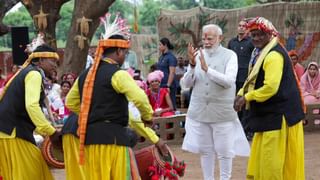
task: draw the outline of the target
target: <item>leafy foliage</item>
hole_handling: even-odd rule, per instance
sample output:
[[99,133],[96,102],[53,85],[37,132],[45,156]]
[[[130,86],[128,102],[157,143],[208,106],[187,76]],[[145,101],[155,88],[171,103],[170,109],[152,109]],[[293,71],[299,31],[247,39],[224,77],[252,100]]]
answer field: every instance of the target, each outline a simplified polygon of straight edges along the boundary
[[[13,12],[7,14],[3,20],[4,24],[11,26],[27,26],[29,31],[29,36],[30,42],[36,35],[36,30],[34,26],[34,23],[32,18],[25,7],[21,6],[17,11]],[[63,46],[64,47],[65,46],[66,36],[68,33],[69,28],[71,20],[74,5],[74,1],[72,0],[61,7],[60,16],[62,17],[57,23],[56,32],[56,36],[58,40],[58,45],[59,47]],[[7,35],[2,36],[0,40],[0,46],[10,48],[11,46],[11,35],[9,34],[5,34]]]
[[[4,24],[5,24],[11,27],[18,27],[25,26],[29,28],[29,37],[31,38],[35,37],[35,34],[33,33],[35,29],[33,23],[33,21],[27,10],[23,5],[22,7],[20,7],[18,11],[9,13],[5,16],[3,20]],[[11,37],[10,33],[5,35],[0,38],[0,46],[4,47],[9,48],[12,46],[11,41]]]
[[[57,23],[56,31],[56,35],[57,39],[63,42],[65,42],[67,39],[66,35],[68,34],[70,24],[72,16],[72,14],[74,7],[74,0],[71,1],[66,3],[62,6],[62,7],[60,11],[60,16],[62,17]],[[62,46],[64,46],[63,44]]]
[[[133,24],[133,7],[134,5],[126,1],[122,0],[116,0],[111,6],[109,10],[109,13],[113,14],[120,13],[122,17],[124,17],[128,20],[128,24]],[[103,27],[101,25],[96,31],[92,41],[91,44],[97,44],[98,39],[100,39],[100,37],[103,31]],[[116,16],[112,17],[113,18]]]
[[222,0],[203,0],[203,6],[216,9],[229,9],[243,7],[247,5],[246,1],[236,0],[220,1]]
[[175,6],[174,9],[180,9],[180,10],[184,9],[188,9],[196,7],[199,5],[195,0],[172,0],[167,3],[169,3],[173,4]]
[[[196,0],[143,0],[142,3],[137,4],[138,9],[139,27],[143,26],[147,26],[152,27],[152,30],[156,28],[157,17],[158,17],[160,12],[160,8],[171,9],[178,10],[187,9],[199,6],[199,4]],[[63,5],[60,11],[60,15],[62,18],[57,22],[56,33],[56,38],[58,42],[59,47],[64,47],[66,41],[71,19],[74,6],[74,0],[71,0]],[[29,26],[29,35],[30,39],[34,37],[36,33],[34,26],[33,21],[28,12],[23,5],[18,11],[12,12],[6,15],[3,20],[4,24],[12,26]],[[231,0],[227,1],[215,0],[201,0],[202,4],[200,4],[207,7],[216,8],[233,8],[240,7],[256,3],[256,0]],[[132,1],[124,0],[116,0],[112,5],[109,12],[113,14],[118,12],[128,19],[128,24],[133,24],[134,19],[133,14],[133,9],[134,5]],[[1,37],[0,40],[0,47],[11,47],[11,38],[8,34]],[[92,43],[96,43],[103,29],[98,28],[93,38]],[[190,23],[187,22],[178,27],[180,29],[189,29]],[[169,31],[174,33],[174,28]]]
[[160,1],[148,0],[144,0],[143,3],[142,7],[140,7],[140,23],[143,25],[149,26],[150,25],[155,25],[157,21],[157,17],[158,17],[160,12],[160,8],[163,7],[164,3],[163,5]]

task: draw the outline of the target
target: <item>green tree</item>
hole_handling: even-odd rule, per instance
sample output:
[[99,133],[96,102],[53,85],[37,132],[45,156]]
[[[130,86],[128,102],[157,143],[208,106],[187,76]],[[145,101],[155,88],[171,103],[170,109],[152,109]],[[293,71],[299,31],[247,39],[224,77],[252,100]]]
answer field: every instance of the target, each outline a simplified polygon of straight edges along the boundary
[[247,5],[246,0],[230,0],[226,1],[216,0],[203,0],[203,6],[216,9],[229,9],[243,7]]
[[140,6],[140,13],[139,13],[141,18],[140,19],[140,24],[146,26],[155,26],[155,25],[157,21],[157,17],[159,16],[160,12],[160,8],[164,7],[165,4],[161,3],[160,1],[150,0],[144,0],[142,6]]
[[78,73],[82,71],[86,61],[89,47],[92,39],[96,31],[100,24],[100,17],[105,15],[105,14],[116,0],[94,0],[96,1],[88,0],[75,0],[71,23],[68,33],[67,37],[67,41],[65,51],[61,68],[57,73],[71,72]]
[[[10,27],[23,26],[24,26],[28,27],[29,31],[29,38],[31,38],[35,37],[35,34],[33,33],[35,29],[33,25],[33,21],[30,15],[24,6],[21,6],[17,11],[9,13],[4,17],[3,22],[5,24]],[[3,47],[7,48],[11,48],[11,37],[10,33],[8,34],[6,34],[0,38],[0,46]]]
[[[35,29],[33,20],[29,13],[25,7],[26,6],[21,6],[18,10],[7,14],[3,20],[4,24],[8,25],[9,26],[27,26],[29,29],[29,34],[30,42],[36,35],[36,29]],[[58,47],[64,47],[66,42],[66,36],[68,32],[72,14],[74,6],[74,0],[72,0],[61,7],[60,16],[62,17],[58,22],[56,28],[56,38],[58,41]],[[10,34],[5,34],[0,40],[0,47],[4,47],[9,48],[11,47],[11,38]]]
[[[131,16],[132,19],[133,10],[132,7],[133,9],[133,4],[127,1],[123,0],[118,0],[114,2],[111,6],[109,10],[109,13],[113,14],[118,13],[120,13],[122,16],[127,18]],[[128,20],[130,21],[133,19]]]
[[[56,36],[57,24],[58,20],[60,20],[63,13],[67,14],[72,10],[72,17],[70,23],[61,22],[60,29],[58,26],[58,31],[67,32],[65,51],[63,60],[59,73],[67,72],[71,71],[76,73],[81,71],[85,63],[90,42],[100,22],[99,17],[103,16],[108,11],[110,6],[116,0],[74,0],[69,6],[71,7],[66,6],[66,11],[60,12],[62,5],[71,0],[48,0],[44,1],[40,0],[29,0],[27,1],[21,1],[30,15],[28,16],[31,20],[31,25],[35,19],[36,23],[37,32],[40,31],[45,33],[45,41],[53,47],[56,47],[56,41],[58,37]],[[8,17],[12,23],[16,23],[15,19],[11,17]],[[24,20],[24,16],[20,15],[19,20]],[[23,25],[28,22],[22,22],[18,25]],[[0,10],[7,9],[0,6]],[[0,17],[0,23],[4,20]],[[34,20],[30,18],[34,16]],[[3,5],[2,1],[0,4]]]
[[3,19],[6,14],[8,11],[9,10],[19,2],[19,0],[0,0],[0,36],[1,36],[9,32],[9,27],[7,25],[3,24]]
[[62,7],[60,11],[60,15],[62,18],[57,22],[56,31],[56,38],[58,41],[58,47],[64,47],[67,38],[66,36],[68,33],[69,28],[68,28],[70,24],[73,10],[74,8],[74,0],[71,1],[66,3],[62,6]]
[[168,3],[168,4],[172,4],[176,7],[173,9],[178,9],[180,10],[193,8],[199,6],[199,4],[194,0],[169,0]]
[[21,6],[17,11],[9,13],[4,17],[3,22],[8,25],[11,26],[28,26],[32,32],[33,29],[34,31],[33,22],[33,21],[30,15],[24,6]]
[[[115,13],[120,13],[122,17],[123,17],[128,20],[128,24],[132,25],[134,20],[133,19],[133,4],[127,1],[123,0],[116,0],[110,7],[108,13],[110,13],[113,15],[117,14]],[[101,25],[96,31],[91,43],[92,44],[97,44],[98,39],[100,39],[100,37],[103,31],[103,27]]]

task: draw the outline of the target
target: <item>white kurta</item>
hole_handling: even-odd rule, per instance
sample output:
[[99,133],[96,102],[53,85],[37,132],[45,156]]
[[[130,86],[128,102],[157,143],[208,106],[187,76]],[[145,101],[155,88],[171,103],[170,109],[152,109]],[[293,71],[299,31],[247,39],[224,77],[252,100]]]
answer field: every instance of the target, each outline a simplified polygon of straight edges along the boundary
[[[236,113],[233,108],[233,101],[235,97],[235,84],[238,66],[237,63],[237,57],[234,52],[223,47],[219,46],[212,54],[209,54],[204,51],[203,52],[205,60],[208,66],[208,71],[206,72],[202,70],[199,58],[199,54],[196,58],[196,67],[194,68],[189,67],[183,78],[184,83],[188,87],[193,87],[193,90],[189,107],[186,119],[186,135],[183,144],[182,149],[195,153],[210,152],[217,152],[218,155],[222,154],[232,158],[234,154],[239,155],[249,155],[249,143],[247,141]],[[239,148],[240,145],[241,152],[235,152],[235,149]],[[237,144],[237,148],[233,147]]]
[[193,87],[191,98],[187,115],[188,117],[197,121],[205,122],[209,123],[213,122],[234,121],[237,117],[237,115],[233,108],[233,102],[235,97],[236,89],[235,84],[238,66],[237,63],[237,55],[232,51],[221,46],[220,46],[210,55],[203,50],[204,58],[208,66],[208,71],[206,72],[202,70],[199,58],[199,54],[196,58],[196,67],[194,68],[189,67],[183,78],[184,83],[188,87]]

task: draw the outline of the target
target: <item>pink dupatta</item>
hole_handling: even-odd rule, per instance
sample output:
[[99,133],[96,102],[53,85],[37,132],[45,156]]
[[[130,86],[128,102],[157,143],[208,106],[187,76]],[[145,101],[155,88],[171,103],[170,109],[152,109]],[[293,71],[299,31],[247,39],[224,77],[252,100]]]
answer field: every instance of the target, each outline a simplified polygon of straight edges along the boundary
[[320,79],[319,68],[318,70],[315,76],[315,77],[312,78],[309,74],[309,71],[308,71],[311,65],[316,65],[314,66],[318,67],[318,64],[315,62],[310,62],[308,65],[306,72],[305,72],[301,78],[301,79],[300,83],[303,96],[305,96],[313,92],[313,91],[317,91],[320,90]]

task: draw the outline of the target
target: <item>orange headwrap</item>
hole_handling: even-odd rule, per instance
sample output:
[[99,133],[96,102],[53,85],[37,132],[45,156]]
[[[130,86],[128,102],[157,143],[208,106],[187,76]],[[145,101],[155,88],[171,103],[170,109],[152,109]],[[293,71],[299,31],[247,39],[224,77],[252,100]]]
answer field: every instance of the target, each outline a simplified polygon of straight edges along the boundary
[[266,33],[272,34],[274,36],[278,36],[278,32],[271,22],[268,20],[262,17],[257,17],[252,19],[247,23],[246,27],[248,31],[256,30],[257,29],[262,31]]
[[291,56],[295,56],[298,57],[298,53],[294,50],[292,50],[288,52],[288,54],[291,58]]
[[84,145],[86,132],[88,117],[89,112],[91,103],[93,88],[94,83],[97,69],[102,58],[103,50],[109,48],[114,47],[125,48],[129,48],[131,43],[127,40],[117,39],[107,39],[105,40],[100,40],[98,46],[96,50],[96,54],[94,60],[94,62],[87,75],[83,88],[82,99],[79,116],[78,123],[79,124],[78,133],[80,140],[79,162],[81,164],[85,163],[84,162]]

